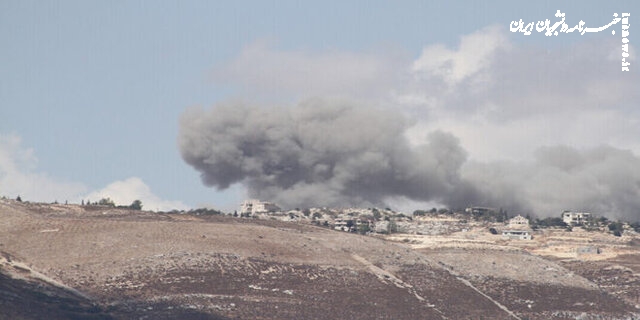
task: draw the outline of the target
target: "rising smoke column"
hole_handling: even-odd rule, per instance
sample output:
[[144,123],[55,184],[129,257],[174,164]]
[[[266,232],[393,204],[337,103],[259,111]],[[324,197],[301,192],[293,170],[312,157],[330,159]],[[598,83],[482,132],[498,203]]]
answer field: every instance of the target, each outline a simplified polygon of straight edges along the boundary
[[224,189],[235,183],[246,186],[251,197],[271,200],[288,207],[367,205],[383,205],[387,197],[400,196],[415,200],[432,200],[446,203],[476,196],[472,187],[460,181],[459,171],[467,156],[454,136],[438,131],[429,133],[426,144],[412,148],[404,134],[409,124],[399,113],[342,102],[319,100],[311,100],[289,108],[263,108],[237,103],[219,105],[209,110],[196,108],[186,111],[181,118],[178,143],[183,159],[201,173],[202,181],[208,186]]

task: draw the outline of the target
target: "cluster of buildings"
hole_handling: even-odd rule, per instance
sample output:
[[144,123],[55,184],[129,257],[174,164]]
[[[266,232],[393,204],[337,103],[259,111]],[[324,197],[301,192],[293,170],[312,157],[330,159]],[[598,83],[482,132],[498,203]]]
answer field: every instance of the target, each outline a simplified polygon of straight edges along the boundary
[[[387,209],[383,210],[356,208],[330,210],[325,208],[317,208],[284,212],[275,203],[257,200],[246,200],[241,204],[239,213],[243,216],[263,216],[274,217],[288,221],[309,220],[313,223],[320,224],[343,232],[375,232],[379,233],[392,232],[402,232],[424,234],[422,230],[415,226],[421,224],[410,217]],[[505,227],[500,232],[503,239],[532,240],[532,232],[528,218],[518,215],[506,221]],[[587,223],[592,216],[586,212],[563,211],[561,215],[562,221],[570,226],[582,225]],[[492,208],[476,207],[470,207],[465,209],[466,214],[483,215],[497,211]],[[397,225],[397,231],[393,230]]]
[[[502,231],[502,237],[505,239],[532,240],[531,232],[529,228],[529,220],[519,215],[508,221],[508,229]],[[577,226],[586,224],[592,216],[591,213],[583,212],[564,211],[561,215],[562,221],[569,226]]]

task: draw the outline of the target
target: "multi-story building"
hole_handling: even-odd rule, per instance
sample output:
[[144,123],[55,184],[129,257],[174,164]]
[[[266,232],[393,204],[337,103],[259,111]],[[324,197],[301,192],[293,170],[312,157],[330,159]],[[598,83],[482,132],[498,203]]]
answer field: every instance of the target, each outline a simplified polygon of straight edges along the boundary
[[581,212],[564,211],[562,214],[562,220],[567,224],[572,226],[585,224],[584,223],[591,217],[591,213]]
[[241,204],[240,209],[240,214],[247,214],[251,215],[259,213],[277,212],[282,210],[276,204],[269,202],[257,200],[246,200]]

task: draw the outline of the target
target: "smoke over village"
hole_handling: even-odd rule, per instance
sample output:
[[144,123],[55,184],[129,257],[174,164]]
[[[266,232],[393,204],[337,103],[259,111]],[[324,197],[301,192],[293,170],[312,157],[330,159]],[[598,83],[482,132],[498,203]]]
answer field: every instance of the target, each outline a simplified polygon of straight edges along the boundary
[[404,134],[408,124],[401,114],[387,110],[356,106],[347,102],[333,102],[312,99],[293,108],[275,108],[267,110],[244,105],[224,105],[208,111],[197,109],[189,110],[181,119],[180,149],[185,161],[202,173],[202,179],[205,184],[223,189],[234,183],[241,183],[247,186],[252,197],[271,199],[289,207],[368,205],[383,205],[387,197],[401,196],[416,200],[438,200],[448,203],[454,203],[454,195],[464,192],[459,171],[467,156],[455,137],[442,131],[429,133],[426,144],[412,148]]
[[238,88],[238,100],[218,101],[209,107],[191,107],[183,113],[179,122],[178,147],[183,160],[198,172],[204,185],[222,191],[236,184],[247,190],[248,197],[274,201],[287,208],[315,206],[400,206],[407,208],[431,205],[460,209],[471,206],[501,208],[515,214],[529,214],[540,217],[556,216],[564,210],[590,211],[611,217],[640,219],[640,159],[635,151],[640,130],[636,120],[640,95],[631,84],[639,79],[637,73],[622,73],[611,65],[614,40],[588,41],[554,49],[553,57],[544,49],[517,45],[501,27],[491,26],[460,37],[454,46],[436,44],[425,46],[417,59],[381,50],[360,54],[328,52],[324,53],[279,49],[264,41],[245,46],[241,54],[213,72],[214,83]]
[[241,103],[219,105],[210,109],[193,108],[183,114],[180,124],[179,148],[185,161],[201,173],[203,184],[223,190],[237,182],[246,187],[251,197],[271,200],[290,208],[321,206],[386,206],[387,200],[400,197],[411,200],[437,203],[453,208],[462,208],[474,205],[500,207],[513,212],[533,213],[543,217],[555,215],[564,209],[571,208],[635,217],[640,207],[640,159],[631,152],[605,145],[583,150],[565,146],[550,146],[537,149],[533,160],[525,162],[487,162],[471,161],[455,135],[439,130],[424,133],[424,144],[413,146],[405,134],[412,123],[399,112],[360,105],[350,102],[315,99],[304,102],[294,107],[263,108]]

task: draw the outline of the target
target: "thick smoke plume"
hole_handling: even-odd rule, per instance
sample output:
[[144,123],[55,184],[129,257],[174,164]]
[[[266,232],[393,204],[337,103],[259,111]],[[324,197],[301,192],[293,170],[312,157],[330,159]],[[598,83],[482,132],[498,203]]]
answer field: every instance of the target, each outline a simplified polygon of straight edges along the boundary
[[221,105],[209,110],[191,109],[182,116],[179,144],[183,159],[200,172],[205,185],[224,189],[237,182],[246,186],[251,197],[274,201],[288,208],[316,206],[384,205],[390,199],[404,198],[419,201],[432,201],[454,208],[462,208],[473,205],[507,209],[510,213],[531,214],[535,216],[558,216],[562,210],[584,210],[614,218],[640,219],[640,159],[631,152],[606,146],[585,150],[562,146],[540,148],[534,152],[534,160],[525,162],[497,162],[483,163],[467,160],[466,152],[453,135],[439,131],[426,134],[426,143],[417,147],[410,144],[405,134],[410,124],[400,113],[344,103],[312,100],[291,108],[262,108],[239,104]]
[[483,201],[523,212],[530,212],[538,216],[557,216],[561,210],[575,210],[586,211],[612,218],[623,218],[633,221],[640,221],[640,159],[630,151],[617,149],[609,146],[602,146],[585,150],[581,150],[565,146],[541,147],[535,151],[533,161],[525,163],[505,162],[482,163],[470,162],[464,165],[461,175],[481,191]]
[[206,185],[224,189],[235,183],[241,183],[247,187],[250,196],[274,201],[287,207],[363,205],[382,205],[388,197],[401,196],[416,200],[432,200],[448,203],[451,195],[458,194],[460,186],[459,169],[466,160],[466,154],[455,137],[444,132],[434,132],[428,135],[428,143],[416,148],[410,146],[405,134],[409,123],[400,115],[390,111],[356,106],[346,103],[315,100],[303,103],[294,108],[265,109],[238,104],[221,105],[211,110],[191,109],[182,116],[179,146],[184,160],[200,172]]

